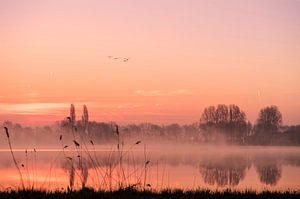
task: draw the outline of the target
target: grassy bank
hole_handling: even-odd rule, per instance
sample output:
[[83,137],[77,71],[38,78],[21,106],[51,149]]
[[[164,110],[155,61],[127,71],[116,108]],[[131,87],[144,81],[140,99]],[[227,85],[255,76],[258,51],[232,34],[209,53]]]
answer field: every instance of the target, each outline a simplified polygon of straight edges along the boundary
[[204,198],[202,199],[210,198],[208,199],[221,198],[228,198],[233,199],[237,198],[241,199],[256,198],[264,198],[269,199],[276,198],[294,198],[292,199],[300,198],[300,191],[275,192],[271,192],[267,191],[259,193],[257,193],[254,191],[250,191],[240,192],[227,190],[222,192],[214,192],[207,190],[188,191],[176,190],[165,190],[157,193],[148,191],[126,190],[122,190],[110,192],[102,191],[97,191],[86,189],[85,190],[68,192],[51,192],[31,190],[21,191],[0,192],[0,198],[6,198],[19,199],[23,198],[38,199],[51,199],[53,198],[64,199],[68,198],[81,199],[85,198],[90,199],[96,198],[119,199],[123,198],[134,199],[158,199],[162,198],[177,199]]

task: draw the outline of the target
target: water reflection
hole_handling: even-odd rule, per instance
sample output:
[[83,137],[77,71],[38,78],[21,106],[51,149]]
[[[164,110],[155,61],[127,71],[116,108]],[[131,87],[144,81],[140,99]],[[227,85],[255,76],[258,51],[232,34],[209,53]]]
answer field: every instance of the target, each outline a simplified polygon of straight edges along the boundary
[[280,161],[282,161],[283,160],[272,157],[269,157],[265,158],[256,158],[259,160],[255,160],[255,166],[257,173],[258,173],[260,182],[261,182],[267,185],[275,186],[278,182],[280,179],[282,175],[282,167]]
[[252,159],[240,157],[236,156],[237,157],[231,156],[233,157],[226,157],[213,160],[207,160],[204,162],[200,163],[199,168],[200,173],[205,183],[210,185],[227,186],[233,187],[238,185],[245,177],[247,170],[251,168],[252,165],[255,169],[259,177],[260,182],[266,185],[275,186],[281,178],[282,174],[282,167],[279,159],[264,157],[265,158],[259,157],[252,157]]
[[203,177],[205,183],[207,183],[211,185],[215,185],[216,184],[219,186],[233,186],[238,185],[241,180],[244,179],[246,172],[247,164],[247,160],[243,158],[239,157],[233,158],[235,157],[227,157],[227,158],[215,160],[213,161],[211,160],[207,162],[200,163],[199,167],[200,169],[201,176]]
[[[250,188],[253,186],[257,187],[266,185],[270,188],[278,189],[288,181],[292,182],[294,187],[299,188],[300,184],[297,180],[300,176],[300,148],[291,153],[289,150],[281,152],[271,150],[267,153],[263,150],[252,151],[248,149],[244,151],[240,152],[236,150],[221,151],[196,150],[184,152],[180,150],[171,152],[160,150],[148,150],[150,163],[148,172],[147,183],[152,184],[162,184],[170,181],[170,188],[176,188],[176,181],[185,187],[190,188],[194,187],[193,179],[198,176],[198,185],[205,188],[210,186],[224,188]],[[124,176],[126,186],[132,184],[143,184],[144,174],[145,159],[143,150],[136,150],[126,154],[122,160],[123,164],[122,173],[118,173],[118,165],[114,165],[118,157],[116,152],[108,151],[91,151],[90,157],[82,155],[80,160],[73,151],[66,151],[65,154],[58,151],[37,151],[37,162],[34,161],[34,156],[29,154],[27,158],[22,151],[16,153],[16,157],[18,164],[25,164],[24,168],[20,168],[25,175],[29,168],[29,181],[33,181],[30,176],[32,172],[37,173],[35,166],[40,170],[40,178],[43,183],[47,175],[51,176],[65,174],[64,179],[61,178],[61,187],[79,188],[87,186],[101,186],[112,187],[111,183],[120,183],[120,176]],[[2,151],[0,157],[0,174],[11,172],[17,176],[8,151]],[[282,181],[282,177],[287,176],[287,168],[294,168],[293,173],[289,177]],[[7,180],[0,183],[1,186],[6,187],[12,185],[13,180]],[[16,176],[14,184],[18,184]],[[172,173],[169,175],[168,171],[172,169]],[[53,176],[52,181],[58,178]],[[53,166],[53,174],[50,172]],[[194,172],[187,172],[192,169]]]

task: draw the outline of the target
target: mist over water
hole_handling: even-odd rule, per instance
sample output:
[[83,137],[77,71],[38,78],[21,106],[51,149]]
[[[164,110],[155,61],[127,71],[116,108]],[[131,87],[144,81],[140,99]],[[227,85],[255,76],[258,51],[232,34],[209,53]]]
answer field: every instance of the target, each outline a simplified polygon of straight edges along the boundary
[[[299,190],[300,184],[300,147],[296,145],[300,141],[296,133],[300,125],[282,128],[279,121],[274,125],[269,125],[267,120],[253,126],[245,120],[245,114],[235,105],[218,105],[217,108],[210,107],[205,110],[199,123],[195,123],[187,125],[172,124],[168,125],[159,125],[148,123],[124,125],[120,126],[113,122],[107,123],[94,121],[90,122],[86,105],[81,120],[76,121],[74,105],[72,103],[69,117],[50,126],[26,127],[7,121],[3,123],[4,133],[0,134],[0,175],[4,176],[0,184],[2,190],[24,188],[50,190],[66,190],[81,189],[89,187],[99,190],[114,190],[131,188],[156,191],[167,189],[176,189],[191,190],[199,188],[213,190],[233,189],[240,190],[252,189],[256,191],[269,190],[283,191],[288,190]],[[276,106],[271,106],[262,110],[275,116],[282,117]],[[287,146],[273,146],[277,144]]]
[[[251,189],[259,191],[266,189],[275,190],[300,189],[300,147],[275,147],[211,145],[180,144],[170,143],[159,144],[142,140],[141,143],[127,142],[122,143],[118,152],[117,143],[97,144],[86,143],[87,149],[78,150],[72,145],[63,150],[60,144],[42,147],[25,149],[17,146],[14,151],[17,161],[20,166],[24,181],[26,187],[32,187],[40,189],[64,190],[72,183],[75,189],[80,189],[84,181],[84,186],[109,190],[124,187],[134,186],[141,189],[158,190],[169,188],[196,189],[196,188],[223,189],[229,188],[238,190]],[[1,189],[13,189],[20,186],[20,180],[12,160],[9,150],[2,148],[0,152],[0,161]],[[119,171],[119,154],[121,150],[122,156],[122,169]],[[77,158],[80,153],[81,159]]]
[[[300,193],[300,60],[300,0],[280,1],[262,0],[240,1],[236,0],[210,1],[150,1],[144,0],[122,1],[38,1],[20,1],[0,0],[0,131],[0,197],[22,197],[22,194],[33,193],[41,197],[39,190],[58,190],[62,196],[86,197],[86,193],[120,198],[137,193],[137,198],[156,197],[164,197],[164,191],[157,195],[155,191],[170,190],[169,196],[188,198],[197,197],[244,197],[285,196],[298,197]],[[275,191],[264,195],[254,194],[265,190]],[[229,189],[241,192],[214,192]],[[255,192],[241,193],[249,189]]]

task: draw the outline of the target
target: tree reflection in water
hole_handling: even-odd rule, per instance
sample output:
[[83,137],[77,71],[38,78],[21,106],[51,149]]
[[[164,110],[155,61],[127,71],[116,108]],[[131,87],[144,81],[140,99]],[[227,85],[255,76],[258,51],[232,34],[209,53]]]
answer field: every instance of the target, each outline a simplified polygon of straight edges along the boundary
[[212,161],[211,160],[200,163],[200,172],[203,178],[204,182],[208,184],[213,185],[217,184],[219,186],[234,186],[238,185],[241,180],[245,178],[246,170],[247,166],[249,166],[248,162],[246,158],[238,157],[227,157],[225,158]]
[[261,182],[267,185],[271,185],[272,186],[276,185],[280,178],[281,178],[282,170],[281,165],[274,163],[267,163],[265,164],[260,164],[256,165],[256,169],[257,171]]

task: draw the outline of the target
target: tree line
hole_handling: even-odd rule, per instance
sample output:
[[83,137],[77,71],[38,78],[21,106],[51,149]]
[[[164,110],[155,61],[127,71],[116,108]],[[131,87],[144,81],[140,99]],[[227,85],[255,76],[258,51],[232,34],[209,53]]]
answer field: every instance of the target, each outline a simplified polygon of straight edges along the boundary
[[[219,104],[220,105],[206,107],[203,111],[201,116],[198,122],[183,125],[177,124],[160,125],[151,123],[146,123],[119,125],[120,133],[123,139],[139,139],[156,140],[157,138],[168,141],[177,141],[191,143],[213,143],[224,142],[229,144],[248,145],[300,145],[300,125],[289,126],[283,125],[282,115],[278,107],[273,105],[262,108],[259,112],[257,120],[253,125],[248,121],[245,112],[238,106],[234,104],[229,105]],[[4,122],[3,125],[11,128],[14,133],[16,138],[29,139],[33,137],[42,143],[45,137],[55,137],[61,134],[71,135],[71,130],[94,140],[99,143],[113,142],[117,139],[115,122],[105,122],[89,121],[88,108],[84,105],[82,117],[76,121],[75,106],[71,104],[70,113],[63,121],[57,121],[54,125],[39,127],[23,127],[19,124],[14,124],[8,121]]]
[[[216,106],[210,106],[204,109],[200,121],[200,128],[203,132],[205,139],[208,141],[223,139],[230,143],[241,144],[272,144],[272,141],[280,145],[284,136],[279,136],[282,135],[291,134],[289,127],[282,125],[282,115],[277,106],[268,106],[260,110],[256,123],[253,125],[248,121],[247,121],[245,112],[241,110],[238,106],[233,104],[228,106],[223,104],[220,104]],[[296,128],[300,130],[298,125]],[[284,140],[285,143],[288,140]]]

